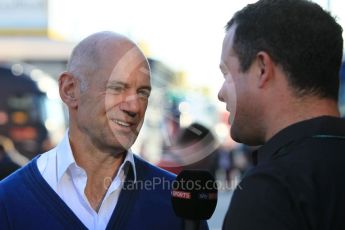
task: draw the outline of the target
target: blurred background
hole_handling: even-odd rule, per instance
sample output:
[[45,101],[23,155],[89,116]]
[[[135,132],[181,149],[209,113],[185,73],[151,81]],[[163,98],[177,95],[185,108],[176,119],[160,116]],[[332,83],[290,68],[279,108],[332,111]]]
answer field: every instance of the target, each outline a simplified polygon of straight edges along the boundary
[[[65,68],[70,53],[76,43],[89,34],[104,30],[110,30],[124,34],[136,42],[148,57],[151,66],[153,90],[143,128],[132,150],[142,157],[159,166],[175,173],[187,168],[207,169],[216,177],[220,187],[219,202],[215,213],[209,222],[211,229],[220,229],[233,190],[243,174],[251,166],[250,153],[256,147],[249,147],[236,143],[229,138],[228,114],[223,104],[217,101],[217,94],[224,78],[218,68],[224,31],[224,27],[235,11],[254,1],[236,0],[199,1],[193,0],[188,1],[128,0],[124,1],[114,0],[0,0],[0,179],[21,166],[38,154],[48,150],[57,144],[63,136],[67,126],[67,114],[58,94],[57,78]],[[342,0],[314,0],[337,17],[339,23],[345,28],[345,8]],[[339,104],[343,117],[345,114],[345,66],[343,61],[341,77],[341,87]]]

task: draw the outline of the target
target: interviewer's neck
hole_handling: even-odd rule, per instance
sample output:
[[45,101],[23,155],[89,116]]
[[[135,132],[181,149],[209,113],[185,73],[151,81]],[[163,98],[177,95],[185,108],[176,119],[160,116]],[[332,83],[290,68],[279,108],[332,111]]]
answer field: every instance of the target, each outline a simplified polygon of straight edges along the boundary
[[323,99],[311,97],[309,98],[305,98],[298,100],[292,100],[287,104],[281,103],[281,106],[277,105],[276,108],[272,108],[275,112],[268,113],[267,117],[267,121],[270,121],[267,126],[265,138],[266,142],[270,139],[277,133],[281,130],[295,123],[306,120],[322,116],[329,116],[340,117],[340,113],[338,107],[337,102],[333,100],[329,99]]

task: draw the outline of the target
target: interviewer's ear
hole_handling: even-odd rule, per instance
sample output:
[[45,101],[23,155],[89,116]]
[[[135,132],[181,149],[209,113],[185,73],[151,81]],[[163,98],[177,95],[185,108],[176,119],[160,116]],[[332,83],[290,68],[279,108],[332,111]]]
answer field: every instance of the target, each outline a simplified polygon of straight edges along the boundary
[[259,51],[257,55],[257,59],[259,68],[259,72],[258,87],[261,88],[265,87],[266,84],[272,79],[273,69],[273,61],[270,56],[270,55],[263,51]]
[[77,97],[79,88],[77,79],[70,73],[68,72],[64,72],[60,75],[59,82],[59,90],[60,96],[63,102],[69,107],[73,108],[77,108],[78,104],[78,102]]

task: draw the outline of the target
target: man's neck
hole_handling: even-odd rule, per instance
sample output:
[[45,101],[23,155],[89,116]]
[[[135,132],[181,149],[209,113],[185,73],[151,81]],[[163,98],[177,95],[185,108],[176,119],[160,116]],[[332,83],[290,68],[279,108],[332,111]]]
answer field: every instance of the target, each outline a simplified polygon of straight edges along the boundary
[[266,142],[270,139],[276,134],[283,129],[295,123],[306,120],[322,116],[330,116],[339,117],[340,114],[337,103],[333,100],[328,99],[310,98],[305,98],[302,100],[297,100],[292,103],[286,104],[284,108],[276,109],[276,113],[271,113],[271,117],[266,120],[270,122],[267,126],[266,134],[265,139]]
[[70,141],[73,154],[76,162],[80,167],[84,169],[87,175],[87,181],[86,186],[84,192],[90,204],[95,211],[98,212],[102,202],[109,187],[112,181],[117,174],[120,166],[122,164],[127,152],[123,150],[123,151],[116,154],[109,152],[105,152],[101,151],[86,137],[82,138],[83,140],[74,141],[70,135]]

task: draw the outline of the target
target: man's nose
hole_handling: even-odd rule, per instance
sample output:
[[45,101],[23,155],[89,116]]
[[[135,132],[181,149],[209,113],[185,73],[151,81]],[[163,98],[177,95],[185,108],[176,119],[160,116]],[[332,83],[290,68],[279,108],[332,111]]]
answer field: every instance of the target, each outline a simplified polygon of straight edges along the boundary
[[134,94],[130,95],[126,95],[120,106],[120,109],[130,116],[133,117],[135,117],[139,111],[140,109],[140,105],[138,95]]

